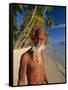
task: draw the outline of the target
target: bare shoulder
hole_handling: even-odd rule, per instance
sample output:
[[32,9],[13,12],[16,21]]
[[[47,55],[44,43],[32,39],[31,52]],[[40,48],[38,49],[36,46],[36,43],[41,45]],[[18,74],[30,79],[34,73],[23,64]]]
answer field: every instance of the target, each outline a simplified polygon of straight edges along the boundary
[[30,58],[30,56],[28,52],[25,53],[21,55],[20,63],[23,64],[27,64]]

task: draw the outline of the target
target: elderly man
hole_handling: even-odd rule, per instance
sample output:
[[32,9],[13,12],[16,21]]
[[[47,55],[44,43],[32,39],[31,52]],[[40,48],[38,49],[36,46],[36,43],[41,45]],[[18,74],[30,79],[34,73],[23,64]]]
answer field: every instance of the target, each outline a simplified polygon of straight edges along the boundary
[[48,84],[48,82],[45,71],[44,64],[44,59],[45,61],[44,56],[44,43],[48,42],[47,41],[47,33],[43,31],[38,28],[35,28],[35,30],[33,30],[32,35],[32,39],[34,43],[34,44],[33,48],[32,48],[25,53],[21,56],[20,64],[19,75],[18,85],[25,85],[25,80],[27,76],[27,79],[28,85],[45,84],[43,83]]

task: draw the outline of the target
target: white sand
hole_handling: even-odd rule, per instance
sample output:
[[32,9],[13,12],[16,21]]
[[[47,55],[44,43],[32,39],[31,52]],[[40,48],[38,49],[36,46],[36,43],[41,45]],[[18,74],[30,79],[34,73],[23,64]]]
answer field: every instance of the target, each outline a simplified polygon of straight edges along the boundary
[[47,59],[45,63],[46,74],[47,74],[49,84],[50,83],[61,83],[65,82],[65,70],[61,65],[60,63],[56,62],[55,62],[54,58],[52,58],[47,55]]
[[[54,58],[52,58],[48,55],[47,54],[47,59],[45,61],[45,70],[47,75],[48,81],[48,83],[61,83],[65,82],[65,69],[57,62],[55,62]],[[23,53],[30,49],[30,47],[27,48],[19,49],[13,51],[13,82],[14,80],[13,85],[16,86],[17,85],[18,79],[18,75],[20,60],[20,58]]]

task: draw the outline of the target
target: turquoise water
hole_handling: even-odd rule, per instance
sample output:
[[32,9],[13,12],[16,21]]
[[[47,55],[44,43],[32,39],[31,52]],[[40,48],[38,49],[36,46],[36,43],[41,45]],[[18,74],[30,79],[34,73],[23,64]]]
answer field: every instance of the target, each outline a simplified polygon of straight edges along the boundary
[[64,68],[65,66],[65,45],[52,45],[48,46],[47,50],[47,54],[49,54],[49,56],[53,58],[53,59],[58,61]]

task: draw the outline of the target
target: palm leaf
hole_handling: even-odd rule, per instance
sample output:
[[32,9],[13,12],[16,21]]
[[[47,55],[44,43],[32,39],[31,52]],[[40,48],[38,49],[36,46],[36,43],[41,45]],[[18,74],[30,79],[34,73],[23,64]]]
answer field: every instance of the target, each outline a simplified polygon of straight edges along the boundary
[[55,24],[55,20],[53,16],[49,16],[48,19],[48,27],[50,28],[54,26]]

